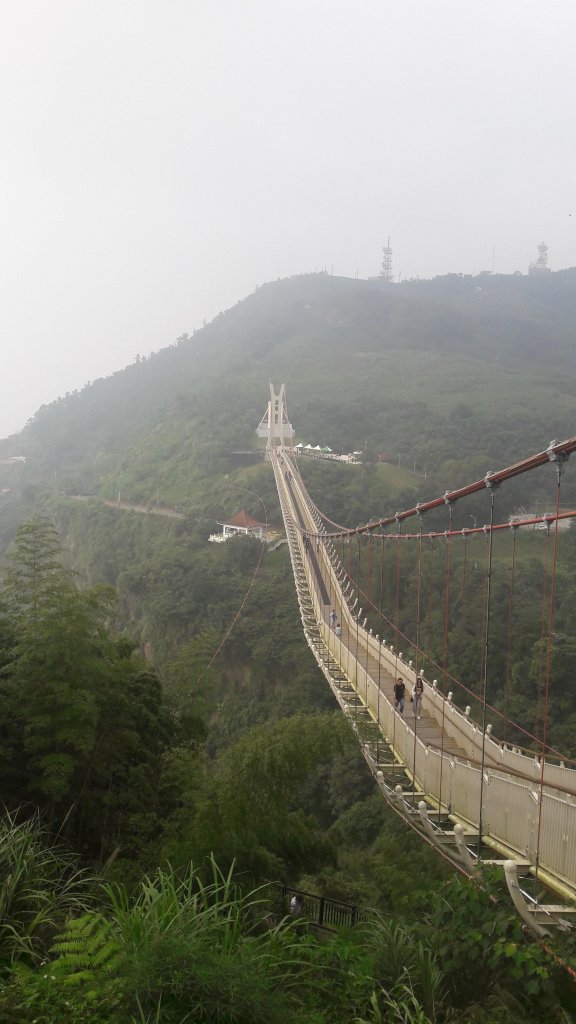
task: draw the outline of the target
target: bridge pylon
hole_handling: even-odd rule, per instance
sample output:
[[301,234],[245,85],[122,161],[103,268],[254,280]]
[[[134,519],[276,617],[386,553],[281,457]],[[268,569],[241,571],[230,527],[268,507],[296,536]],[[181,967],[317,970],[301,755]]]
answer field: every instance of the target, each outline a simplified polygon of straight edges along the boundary
[[267,439],[267,450],[274,448],[292,447],[292,443],[295,436],[295,431],[288,418],[285,383],[281,385],[279,392],[276,394],[272,382],[270,382],[270,399],[265,413],[256,431],[258,437]]

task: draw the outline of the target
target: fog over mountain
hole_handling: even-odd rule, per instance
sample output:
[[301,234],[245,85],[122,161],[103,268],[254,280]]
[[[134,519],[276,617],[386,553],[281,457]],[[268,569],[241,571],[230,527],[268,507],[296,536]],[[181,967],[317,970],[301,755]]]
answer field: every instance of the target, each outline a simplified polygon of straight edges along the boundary
[[531,0],[488,0],[480,6],[452,0],[406,2],[301,0],[220,0],[214,3],[90,0],[74,5],[66,0],[5,0],[0,44],[3,127],[0,337],[2,341],[4,390],[0,418],[0,437],[21,428],[38,407],[161,348],[228,308],[264,281],[317,269],[362,279],[379,273],[382,246],[391,236],[394,278],[489,270],[525,273],[540,241],[548,243],[553,270],[576,264],[575,150],[570,125],[575,102],[572,47],[576,10],[569,0],[547,5]]

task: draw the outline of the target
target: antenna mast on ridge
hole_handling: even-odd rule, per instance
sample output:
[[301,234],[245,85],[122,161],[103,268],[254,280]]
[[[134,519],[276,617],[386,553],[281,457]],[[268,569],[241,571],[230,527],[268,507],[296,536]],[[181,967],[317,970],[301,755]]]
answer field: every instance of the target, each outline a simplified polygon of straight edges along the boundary
[[392,261],[393,251],[390,245],[390,236],[388,236],[387,243],[383,248],[383,256],[380,274],[380,279],[387,283],[393,283],[394,278],[393,273]]
[[529,275],[535,274],[550,273],[550,269],[548,265],[548,246],[543,242],[538,245],[538,257],[536,261],[530,264],[529,269]]

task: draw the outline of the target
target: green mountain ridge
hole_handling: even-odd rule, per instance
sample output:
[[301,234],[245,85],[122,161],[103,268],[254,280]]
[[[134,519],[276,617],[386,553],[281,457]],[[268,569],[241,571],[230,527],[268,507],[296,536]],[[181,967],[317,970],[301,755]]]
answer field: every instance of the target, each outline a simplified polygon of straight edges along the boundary
[[[244,506],[260,519],[264,501],[271,522],[281,522],[272,475],[264,463],[249,466],[230,452],[256,446],[255,430],[266,408],[269,380],[286,382],[290,415],[299,440],[364,452],[364,465],[303,464],[303,471],[315,501],[336,521],[353,525],[442,494],[573,434],[576,420],[576,347],[573,343],[576,327],[576,269],[542,277],[447,277],[392,286],[319,274],[286,279],[265,285],[194,335],[42,409],[17,438],[3,441],[3,453],[28,456],[27,463],[0,467],[0,478],[12,493],[4,497],[0,522],[0,548],[5,549],[19,523],[38,509],[54,515],[85,583],[107,582],[119,588],[121,623],[162,661],[203,627],[209,612],[223,629],[235,602],[219,592],[235,563],[206,543],[218,520]],[[529,480],[514,480],[498,493],[499,521],[520,505],[546,507],[553,483],[552,474],[543,471]],[[99,505],[97,499],[118,500],[137,504],[178,506],[186,519],[174,522],[124,513]],[[484,504],[468,502],[458,509],[457,529],[485,515]],[[563,481],[563,505],[576,501],[576,487],[568,470]],[[393,464],[376,465],[377,454],[384,452]],[[78,494],[95,496],[96,503],[73,501]],[[243,586],[241,569],[233,593]]]
[[[392,286],[319,274],[287,279],[266,285],[189,338],[186,334],[174,345],[40,409],[21,434],[2,443],[3,452],[14,451],[34,459],[29,478],[46,479],[62,467],[81,466],[97,489],[135,446],[153,450],[164,464],[181,457],[188,449],[226,452],[232,447],[253,446],[255,428],[266,407],[268,379],[286,382],[291,416],[299,435],[352,451],[368,441],[373,449],[420,453],[430,469],[439,469],[457,424],[460,443],[493,459],[506,459],[543,446],[553,434],[568,435],[576,410],[576,269],[539,278],[458,276]],[[88,473],[90,462],[100,461],[101,473]],[[523,419],[521,432],[512,420]]]

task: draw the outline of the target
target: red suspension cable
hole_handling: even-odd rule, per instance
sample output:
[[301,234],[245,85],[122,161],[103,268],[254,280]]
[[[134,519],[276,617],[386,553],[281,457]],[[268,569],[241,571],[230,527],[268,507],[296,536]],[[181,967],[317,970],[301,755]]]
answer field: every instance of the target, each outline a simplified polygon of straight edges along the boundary
[[512,629],[513,603],[515,579],[516,539],[517,529],[514,525],[512,528],[513,541],[510,585],[509,594],[508,620],[507,637],[507,648],[505,670],[505,697],[504,726],[504,741],[507,736],[508,716],[509,692],[509,687],[511,660]]
[[[553,641],[553,626],[557,560],[558,536],[558,522],[557,519],[554,534],[553,557],[550,590],[547,649],[546,681],[541,761],[540,786],[538,809],[538,824],[535,869],[535,877],[537,881],[540,851],[544,780],[544,773],[546,757],[549,703]],[[557,468],[556,509],[559,509],[561,481],[564,459],[558,459]]]

